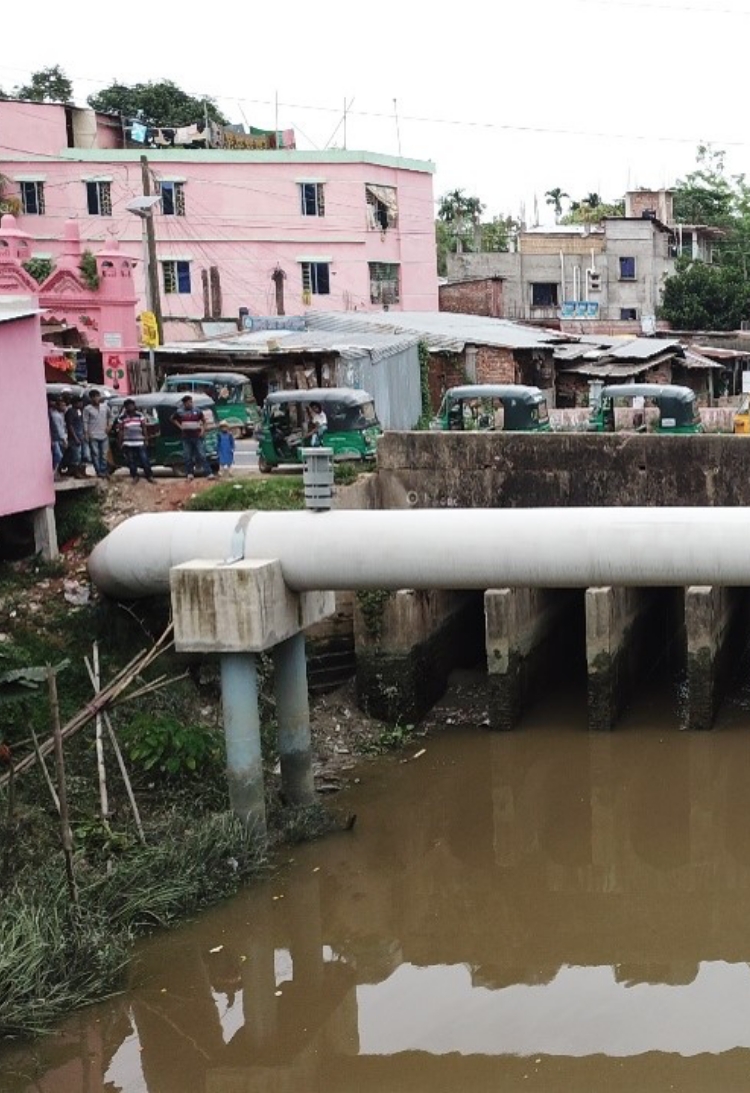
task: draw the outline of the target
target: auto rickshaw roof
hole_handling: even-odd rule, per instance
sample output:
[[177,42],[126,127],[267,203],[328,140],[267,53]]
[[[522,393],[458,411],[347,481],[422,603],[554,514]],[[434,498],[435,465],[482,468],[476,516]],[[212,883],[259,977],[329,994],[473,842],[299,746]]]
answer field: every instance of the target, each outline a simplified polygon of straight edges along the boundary
[[643,384],[634,384],[609,385],[602,388],[599,398],[645,397],[655,399],[669,399],[685,403],[695,401],[696,396],[694,391],[689,387],[677,385],[641,383]]
[[489,384],[478,384],[452,387],[446,390],[445,396],[453,400],[460,400],[474,398],[515,398],[526,403],[537,403],[545,398],[544,394],[538,387],[532,386],[507,384],[503,385]]
[[[113,404],[120,406],[128,399],[132,399],[138,408],[145,409],[157,409],[161,407],[173,407],[176,411],[186,394],[185,392],[161,392],[120,396],[112,400]],[[187,393],[195,405],[204,408],[214,407],[214,402],[208,395]]]
[[265,400],[265,404],[310,403],[316,402],[321,404],[336,403],[348,406],[360,406],[374,401],[371,395],[364,391],[355,388],[332,388],[278,391],[268,394]]
[[47,397],[56,397],[65,394],[69,394],[73,397],[80,397],[85,398],[94,390],[98,391],[106,401],[119,397],[118,392],[113,388],[103,385],[96,384],[51,382],[46,384]]
[[251,382],[249,377],[245,374],[233,372],[209,371],[197,372],[171,374],[166,377],[165,382],[188,382],[194,380],[230,384],[247,384]]

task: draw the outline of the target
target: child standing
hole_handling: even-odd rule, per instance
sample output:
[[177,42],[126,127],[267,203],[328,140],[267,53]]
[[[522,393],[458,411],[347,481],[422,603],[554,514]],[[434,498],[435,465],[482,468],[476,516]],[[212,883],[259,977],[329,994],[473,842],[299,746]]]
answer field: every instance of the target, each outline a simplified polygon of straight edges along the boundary
[[234,463],[235,439],[226,422],[221,422],[217,439],[217,452],[220,465],[220,472],[229,474]]

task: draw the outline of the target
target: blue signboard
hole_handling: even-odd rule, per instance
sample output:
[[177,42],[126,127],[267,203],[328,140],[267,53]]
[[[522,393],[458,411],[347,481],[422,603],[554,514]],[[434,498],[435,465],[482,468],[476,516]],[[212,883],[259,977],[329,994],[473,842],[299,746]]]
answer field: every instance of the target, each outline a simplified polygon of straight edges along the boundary
[[599,315],[599,303],[592,301],[565,301],[562,305],[560,315],[561,318],[568,319],[578,318],[583,319],[596,319]]

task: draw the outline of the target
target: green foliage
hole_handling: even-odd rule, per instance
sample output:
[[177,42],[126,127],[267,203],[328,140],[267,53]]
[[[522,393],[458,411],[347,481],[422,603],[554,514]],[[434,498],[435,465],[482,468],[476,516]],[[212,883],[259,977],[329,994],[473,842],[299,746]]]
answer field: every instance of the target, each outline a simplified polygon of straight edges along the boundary
[[130,758],[141,770],[166,779],[183,779],[203,775],[220,761],[222,753],[222,736],[210,727],[199,723],[186,724],[174,716],[166,714],[156,715],[145,713],[138,714],[123,726],[121,733],[122,743]]
[[683,262],[678,262],[678,272],[666,279],[660,315],[671,323],[675,328],[685,330],[738,330],[742,321],[750,317],[750,285],[739,270],[728,266],[708,265],[702,262]]
[[0,215],[7,213],[18,215],[21,211],[21,203],[18,197],[9,193],[9,188],[12,184],[10,179],[5,175],[0,172]]
[[397,751],[407,746],[418,734],[415,725],[397,722],[393,725],[386,725],[379,734],[377,738],[365,745],[364,750],[365,754],[374,755],[379,755],[389,751]]
[[624,200],[604,202],[598,194],[592,192],[580,201],[571,201],[568,212],[559,218],[559,222],[564,225],[572,224],[593,225],[598,224],[607,217],[623,217],[625,209]]
[[110,86],[88,97],[88,104],[96,110],[117,114],[129,120],[136,120],[150,126],[188,126],[203,120],[206,112],[210,119],[219,124],[226,124],[227,120],[212,99],[191,96],[170,80],[165,80],[127,85],[115,80]]
[[350,462],[334,463],[334,483],[340,486],[344,486],[353,484],[364,469],[359,464]]
[[421,415],[417,425],[417,429],[427,429],[432,419],[432,411],[429,380],[430,352],[428,344],[421,340],[418,344],[418,353],[420,372]]
[[185,819],[185,814],[170,816],[147,830],[148,845],[130,842],[125,852],[109,860],[111,869],[94,874],[79,871],[80,912],[70,907],[61,859],[48,861],[0,901],[0,919],[3,923],[3,942],[0,948],[0,1038],[40,1035],[73,1008],[93,1001],[118,986],[125,969],[132,937],[158,926],[167,926],[191,912],[235,893],[247,880],[258,875],[267,867],[263,847],[237,817],[224,813]]
[[20,100],[28,100],[36,102],[47,102],[70,103],[73,98],[73,87],[71,82],[59,65],[45,68],[33,73],[29,83],[15,88],[13,98]]
[[79,268],[82,279],[86,285],[90,290],[95,291],[99,288],[100,280],[95,255],[88,249],[82,253]]
[[570,195],[559,187],[555,187],[545,193],[546,203],[553,207],[556,223],[562,214],[562,200],[570,197]]
[[74,492],[58,498],[55,512],[58,538],[59,544],[64,545],[74,540],[79,540],[88,549],[92,549],[109,531],[102,517],[101,500],[99,492],[93,489]]
[[184,507],[193,511],[242,511],[248,509],[275,510],[291,510],[304,508],[304,495],[301,477],[280,475],[260,481],[223,482],[196,495],[189,500]]
[[719,227],[729,227],[734,214],[736,201],[735,185],[738,179],[733,180],[727,177],[725,171],[725,153],[707,144],[700,144],[697,149],[695,170],[677,183],[674,196],[674,217],[678,223],[707,225]]
[[386,604],[393,594],[392,591],[378,589],[374,590],[359,590],[356,594],[356,599],[368,633],[376,642],[380,640],[382,629],[383,612]]
[[38,284],[44,282],[51,274],[55,268],[52,260],[44,258],[31,258],[22,264],[24,269]]

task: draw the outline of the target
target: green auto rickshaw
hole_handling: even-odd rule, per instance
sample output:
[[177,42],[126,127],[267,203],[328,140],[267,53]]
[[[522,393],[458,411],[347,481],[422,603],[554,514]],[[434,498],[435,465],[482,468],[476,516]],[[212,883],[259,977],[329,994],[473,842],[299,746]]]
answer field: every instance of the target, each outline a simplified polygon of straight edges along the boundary
[[[705,431],[700,416],[695,391],[685,386],[663,384],[632,383],[604,386],[593,400],[587,430],[597,432],[615,432],[615,402],[626,402],[632,405],[634,399],[638,399],[644,411],[649,403],[658,409],[658,420],[649,430],[661,434],[696,434]],[[635,431],[647,431],[645,412],[634,425]]]
[[[171,418],[182,405],[183,394],[163,391],[154,393],[129,396],[146,419],[149,458],[153,466],[163,466],[171,469],[174,474],[185,474],[182,438],[182,434]],[[192,398],[195,407],[201,411],[206,425],[204,442],[207,458],[213,472],[218,472],[217,437],[218,425],[213,401],[205,395],[195,394]],[[125,466],[125,460],[117,439],[117,428],[114,424],[110,439],[110,450],[115,466]],[[121,412],[125,401],[123,396],[108,402],[116,419]]]
[[[377,439],[382,433],[372,397],[364,391],[346,388],[320,388],[304,390],[288,390],[273,392],[267,396],[263,406],[261,423],[257,431],[259,470],[266,474],[281,464],[302,463],[301,449],[317,443],[332,449],[335,461],[371,460],[375,458]],[[312,413],[325,415],[325,428],[315,430],[311,425]]]
[[219,424],[226,422],[236,438],[252,436],[260,420],[260,411],[256,402],[251,382],[248,376],[233,372],[197,372],[166,376],[162,391],[207,395],[215,403],[215,411]]
[[446,391],[439,410],[430,427],[436,431],[550,431],[550,425],[546,397],[538,387],[519,385],[473,384],[453,387]]

